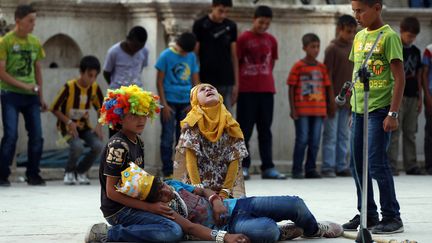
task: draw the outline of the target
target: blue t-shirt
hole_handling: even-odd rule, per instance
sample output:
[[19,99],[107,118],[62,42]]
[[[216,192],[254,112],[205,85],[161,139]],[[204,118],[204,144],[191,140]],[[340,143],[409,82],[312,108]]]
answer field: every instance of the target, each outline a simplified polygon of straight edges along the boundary
[[[213,219],[213,214],[212,207],[208,201],[207,198],[200,196],[194,194],[195,187],[191,185],[182,183],[182,182],[174,180],[169,180],[164,182],[172,187],[178,193],[185,203],[187,207],[188,213],[188,218],[191,222],[200,224],[213,229],[227,229],[227,224],[221,227],[217,227]],[[231,216],[238,199],[225,199],[224,204],[228,211],[229,216]]]
[[167,48],[161,53],[159,58],[155,66],[156,69],[164,73],[165,75],[163,82],[164,92],[166,100],[171,103],[184,104],[189,103],[189,99],[190,91],[192,87],[192,81],[191,79],[192,75],[199,72],[196,56],[193,52],[187,53],[185,56],[181,55],[172,48]]

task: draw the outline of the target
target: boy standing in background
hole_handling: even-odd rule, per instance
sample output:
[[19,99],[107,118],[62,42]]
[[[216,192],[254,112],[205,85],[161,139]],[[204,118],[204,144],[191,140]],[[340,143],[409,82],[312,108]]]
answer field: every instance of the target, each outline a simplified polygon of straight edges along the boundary
[[[250,31],[246,31],[239,37],[237,46],[239,62],[239,91],[237,109],[237,119],[243,132],[246,146],[249,148],[249,141],[253,131],[254,126],[256,123],[258,134],[259,149],[261,160],[262,179],[286,179],[285,175],[279,173],[274,167],[272,156],[272,135],[271,128],[273,116],[274,99],[275,87],[273,75],[273,70],[275,63],[278,58],[278,51],[277,40],[270,34],[266,32],[270,25],[273,16],[271,8],[266,6],[258,6],[255,11],[252,27]],[[243,175],[246,180],[249,179],[249,169],[251,160],[250,155],[243,160]]]
[[[349,102],[346,102],[346,104],[335,108],[334,116],[329,116],[325,119],[324,124],[322,147],[322,160],[321,175],[324,177],[351,176],[347,160],[350,134],[349,129],[349,117],[351,113]],[[333,90],[335,96],[339,94],[344,83],[351,80],[353,67],[353,63],[348,60],[357,26],[357,22],[351,15],[343,15],[338,19],[337,26],[337,38],[332,41],[325,51],[324,63],[328,70]]]
[[190,91],[193,86],[199,83],[199,69],[196,57],[193,51],[196,44],[196,37],[191,33],[183,33],[178,38],[173,46],[168,48],[162,52],[155,66],[157,70],[157,87],[162,107],[161,121],[162,125],[162,129],[160,147],[160,153],[163,166],[162,171],[165,178],[172,177],[173,171],[173,163],[172,159],[174,138],[175,135],[175,144],[178,140],[180,135],[180,121],[184,119],[187,113],[190,109],[189,100],[190,102]]
[[[291,110],[290,115],[295,124],[296,135],[293,159],[292,179],[313,178],[321,178],[321,176],[316,170],[316,161],[319,148],[323,120],[327,115],[327,106],[331,109],[335,106],[333,93],[327,70],[324,64],[320,63],[316,59],[319,53],[320,45],[320,41],[318,36],[312,33],[304,34],[302,39],[303,49],[306,53],[306,57],[295,63],[290,72],[287,83],[289,86],[289,101]],[[305,165],[305,173],[303,176],[303,162],[306,149],[307,147],[307,157]],[[330,114],[335,112],[330,110]],[[326,102],[330,102],[328,106]]]
[[398,169],[399,139],[401,132],[403,133],[403,141],[402,148],[404,171],[405,169],[407,175],[421,175],[425,173],[420,168],[417,162],[416,151],[416,142],[417,120],[422,108],[421,81],[422,68],[421,57],[421,52],[413,43],[420,31],[420,23],[416,17],[405,17],[400,24],[400,36],[403,46],[403,54],[405,77],[405,86],[404,93],[398,117],[399,125],[398,129],[392,132],[391,136],[391,140],[388,152],[389,159],[392,169],[393,175],[398,175],[399,173]]

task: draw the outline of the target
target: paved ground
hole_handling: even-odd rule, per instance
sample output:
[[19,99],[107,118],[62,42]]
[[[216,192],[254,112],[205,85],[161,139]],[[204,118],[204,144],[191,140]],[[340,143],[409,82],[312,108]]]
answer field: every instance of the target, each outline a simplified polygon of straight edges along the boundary
[[[0,242],[83,242],[84,236],[88,226],[93,223],[104,221],[99,210],[99,186],[97,180],[93,180],[91,186],[64,186],[61,181],[49,181],[46,187],[30,187],[23,183],[13,183],[10,188],[0,188]],[[246,185],[248,195],[298,195],[303,198],[318,220],[331,220],[343,223],[356,214],[354,186],[352,178],[323,179],[315,180],[295,180],[289,179],[285,181],[261,180],[256,174]],[[431,190],[432,176],[407,176],[403,175],[395,178],[397,193],[405,226],[405,233],[381,237],[387,239],[395,239],[399,242],[406,239],[415,240],[422,243],[432,242],[432,195]],[[340,238],[338,239],[318,239],[310,240],[300,239],[297,241],[306,243],[319,242],[353,242],[353,240]]]

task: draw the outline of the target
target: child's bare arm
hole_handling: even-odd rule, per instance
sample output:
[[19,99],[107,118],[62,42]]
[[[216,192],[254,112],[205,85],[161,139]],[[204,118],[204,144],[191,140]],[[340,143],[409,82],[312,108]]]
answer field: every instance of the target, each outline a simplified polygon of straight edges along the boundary
[[[405,85],[405,76],[404,72],[403,63],[401,60],[395,59],[391,61],[390,68],[395,80],[393,91],[392,101],[391,102],[390,111],[394,112],[398,112],[399,110],[402,99],[404,89]],[[398,119],[390,118],[392,117],[387,116],[384,121],[383,127],[384,131],[388,132],[396,130],[398,127]]]
[[430,67],[425,65],[423,68],[422,78],[422,82],[424,94],[425,110],[425,114],[428,115],[432,114],[432,97],[429,90],[428,83],[428,75]]
[[174,219],[173,214],[173,210],[164,203],[160,202],[154,203],[150,203],[139,200],[125,195],[115,190],[115,186],[121,178],[118,177],[107,176],[106,187],[106,193],[108,198],[112,200],[128,207],[150,212],[152,213],[161,215],[170,219]]
[[289,95],[288,95],[290,107],[290,117],[295,120],[298,118],[296,112],[294,104],[295,88],[294,86],[290,85],[289,86],[289,92],[288,90]]

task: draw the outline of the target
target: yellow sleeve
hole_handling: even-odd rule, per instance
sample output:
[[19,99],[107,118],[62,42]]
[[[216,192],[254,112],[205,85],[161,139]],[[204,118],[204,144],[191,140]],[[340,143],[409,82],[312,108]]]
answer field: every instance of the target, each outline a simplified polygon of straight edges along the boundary
[[196,155],[191,149],[187,148],[186,151],[186,169],[192,185],[196,185],[201,184],[197,163],[197,159]]
[[[223,189],[227,189],[231,192],[234,186],[238,172],[239,168],[239,160],[234,160],[229,164],[225,180],[223,185]],[[220,196],[222,196],[226,198],[228,198],[229,195],[224,195],[222,194],[227,194],[226,191],[221,191],[220,194]]]

